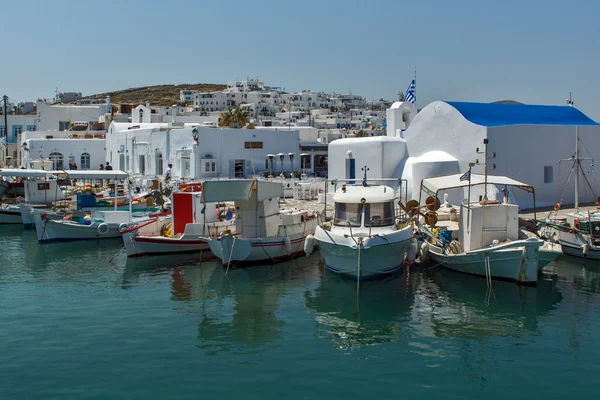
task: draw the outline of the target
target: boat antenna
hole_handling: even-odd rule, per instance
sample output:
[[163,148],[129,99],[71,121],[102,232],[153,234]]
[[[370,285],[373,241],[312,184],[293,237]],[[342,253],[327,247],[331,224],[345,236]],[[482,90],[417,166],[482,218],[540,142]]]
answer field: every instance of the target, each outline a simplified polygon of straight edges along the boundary
[[364,173],[364,174],[362,182],[362,186],[367,187],[368,187],[367,180],[367,171],[370,169],[366,166],[360,169],[365,172]]

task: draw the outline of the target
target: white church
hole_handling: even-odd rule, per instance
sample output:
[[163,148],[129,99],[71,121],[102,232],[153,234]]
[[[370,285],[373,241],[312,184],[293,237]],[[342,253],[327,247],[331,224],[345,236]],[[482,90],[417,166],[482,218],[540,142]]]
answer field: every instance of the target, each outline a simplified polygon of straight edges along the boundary
[[[418,112],[413,104],[406,102],[395,102],[387,112],[387,137],[340,139],[329,144],[329,179],[344,178],[346,173],[344,158],[348,157],[348,150],[356,160],[357,176],[362,166],[369,166],[369,178],[402,178],[408,181],[408,199],[418,199],[421,179],[429,177],[466,172],[470,163],[476,163],[472,173],[483,173],[485,164],[484,139],[487,139],[488,171],[489,175],[504,175],[535,187],[537,206],[548,206],[556,203],[573,204],[575,190],[571,171],[574,163],[571,159],[575,155],[576,130],[579,137],[580,158],[590,158],[581,162],[584,177],[580,184],[580,202],[596,202],[600,193],[592,161],[600,157],[600,125],[573,107],[517,104],[455,102],[434,101]],[[533,207],[531,196],[514,192],[510,196],[523,208]]]

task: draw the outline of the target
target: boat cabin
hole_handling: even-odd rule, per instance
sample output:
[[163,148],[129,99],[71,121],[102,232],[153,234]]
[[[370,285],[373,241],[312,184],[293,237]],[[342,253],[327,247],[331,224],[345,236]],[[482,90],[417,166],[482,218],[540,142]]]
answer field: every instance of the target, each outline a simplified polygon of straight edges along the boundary
[[[533,204],[535,205],[534,189],[528,185],[503,176],[488,176],[472,174],[470,180],[461,179],[464,175],[457,174],[445,176],[423,179],[421,185],[420,205],[425,203],[421,201],[424,196],[437,198],[440,191],[458,189],[466,192],[460,205],[460,216],[458,220],[458,230],[452,231],[449,226],[445,228],[451,233],[444,237],[457,239],[466,251],[479,249],[504,242],[519,240],[519,205],[509,203],[507,187],[516,187],[534,195]],[[495,187],[502,187],[505,194],[503,200],[494,199],[478,201],[470,201],[472,186],[482,187],[486,185],[490,187],[489,193],[498,193]]]
[[396,218],[395,213],[395,193],[393,188],[386,186],[355,186],[345,185],[336,191],[333,197],[335,205],[333,222],[334,226],[347,227],[387,227],[395,225]]
[[277,236],[281,225],[285,225],[284,219],[292,219],[296,216],[289,214],[280,214],[279,205],[279,198],[283,196],[283,185],[279,182],[272,182],[249,179],[241,179],[239,180],[225,180],[205,181],[203,186],[202,199],[203,203],[209,203],[234,202],[236,217],[236,234],[243,238],[251,238]]

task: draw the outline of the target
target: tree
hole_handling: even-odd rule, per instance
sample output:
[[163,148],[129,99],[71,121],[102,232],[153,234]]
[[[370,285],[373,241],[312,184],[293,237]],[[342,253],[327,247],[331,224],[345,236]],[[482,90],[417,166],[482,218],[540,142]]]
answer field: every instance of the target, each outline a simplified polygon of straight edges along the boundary
[[228,127],[231,125],[239,125],[240,127],[244,127],[249,123],[250,111],[244,110],[239,107],[234,109],[230,109],[222,113],[218,121],[218,127]]

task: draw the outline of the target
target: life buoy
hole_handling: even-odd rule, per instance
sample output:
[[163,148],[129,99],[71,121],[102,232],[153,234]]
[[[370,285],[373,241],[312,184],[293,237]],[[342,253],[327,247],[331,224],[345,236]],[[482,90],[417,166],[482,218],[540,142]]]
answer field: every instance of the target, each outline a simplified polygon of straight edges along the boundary
[[119,230],[120,232],[128,228],[128,224],[126,223],[121,223],[119,226]]
[[554,211],[557,212],[560,208],[560,204],[558,203],[557,202],[554,206]]
[[102,223],[98,225],[97,230],[98,234],[103,235],[104,235],[109,232],[109,227],[107,223]]
[[575,229],[579,229],[579,223],[580,223],[579,219],[574,219],[574,224],[573,224]]
[[181,184],[178,189],[182,192],[201,192],[202,190],[202,183],[190,183],[186,184]]

